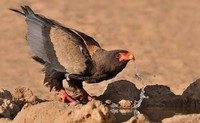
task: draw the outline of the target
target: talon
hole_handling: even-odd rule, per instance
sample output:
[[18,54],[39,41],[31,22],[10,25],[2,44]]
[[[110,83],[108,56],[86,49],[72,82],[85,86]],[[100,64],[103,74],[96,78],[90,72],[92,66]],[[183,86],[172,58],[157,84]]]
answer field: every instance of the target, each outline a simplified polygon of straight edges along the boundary
[[75,99],[68,95],[64,89],[61,89],[59,92],[61,98],[63,102],[70,101],[68,102],[74,103],[72,102],[77,102]]

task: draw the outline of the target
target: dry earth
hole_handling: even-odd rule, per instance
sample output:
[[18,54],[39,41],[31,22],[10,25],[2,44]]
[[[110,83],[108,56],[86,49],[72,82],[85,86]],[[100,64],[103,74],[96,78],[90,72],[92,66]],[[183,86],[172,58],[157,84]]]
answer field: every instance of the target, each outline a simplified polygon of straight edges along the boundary
[[[7,90],[1,89],[0,94],[0,122],[15,123],[28,123],[35,122],[33,123],[46,122],[54,123],[61,122],[65,123],[72,122],[93,122],[98,123],[133,122],[140,122],[145,123],[152,122],[156,122],[169,123],[167,122],[195,123],[200,122],[200,118],[199,114],[194,113],[200,113],[200,95],[199,97],[200,89],[200,79],[193,83],[186,89],[182,95],[176,95],[170,91],[169,87],[161,85],[157,85],[147,86],[145,89],[145,95],[149,95],[149,99],[145,99],[142,104],[138,109],[133,109],[134,106],[133,101],[139,99],[140,90],[136,88],[134,84],[131,82],[124,80],[117,81],[109,84],[106,90],[102,95],[91,101],[86,104],[69,104],[61,102],[54,100],[43,100],[39,99],[34,95],[30,89],[23,87],[16,88],[12,93]],[[136,115],[131,112],[135,112],[138,110],[143,114]],[[122,90],[118,89],[123,87],[127,89]]]
[[[139,0],[141,1],[133,0],[118,1],[114,0],[100,0],[102,1],[86,0],[82,1],[78,0],[71,1],[67,0],[47,0],[43,1],[39,0],[0,0],[0,21],[1,25],[0,32],[0,55],[1,59],[0,64],[0,88],[12,90],[19,86],[28,87],[41,99],[53,99],[54,92],[50,93],[47,88],[42,85],[43,77],[41,70],[42,67],[36,63],[31,58],[32,54],[25,39],[26,29],[26,25],[23,17],[8,10],[8,8],[14,8],[18,9],[20,5],[29,5],[37,12],[56,20],[69,27],[71,27],[84,32],[92,36],[100,43],[102,47],[109,50],[114,49],[126,49],[133,52],[136,56],[137,65],[144,77],[146,85],[154,85],[156,84],[168,86],[165,90],[169,87],[171,90],[172,95],[181,95],[186,88],[193,82],[200,77],[200,71],[197,69],[200,68],[200,59],[199,55],[200,35],[199,37],[200,29],[200,1],[196,0],[182,0],[181,2],[178,0]],[[115,81],[124,79],[133,82],[137,88],[142,88],[142,83],[134,78],[134,63],[129,63],[126,69],[115,78],[102,83],[91,85],[85,85],[85,88],[93,95],[101,95],[106,90],[106,86],[110,83]],[[189,98],[191,96],[186,94]]]

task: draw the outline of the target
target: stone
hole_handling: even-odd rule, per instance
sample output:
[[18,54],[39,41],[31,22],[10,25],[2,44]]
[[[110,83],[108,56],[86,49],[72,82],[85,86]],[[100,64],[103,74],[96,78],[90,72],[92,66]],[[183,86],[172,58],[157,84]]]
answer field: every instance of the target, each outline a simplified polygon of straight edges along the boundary
[[139,114],[139,115],[131,117],[128,121],[122,123],[150,123],[149,118],[143,114]]
[[104,95],[99,96],[98,99],[102,101],[110,100],[115,103],[117,103],[122,100],[127,100],[132,101],[136,99],[138,99],[140,91],[136,88],[135,84],[134,84],[131,82],[124,80],[118,80],[120,81],[113,82],[108,85],[107,88],[103,94]]
[[128,108],[132,107],[133,102],[128,100],[123,100],[119,101],[118,105],[119,104],[121,108]]
[[112,123],[116,121],[115,117],[110,112],[107,107],[106,107],[99,101],[93,100],[84,105],[80,104],[74,105],[76,106],[71,106],[61,102],[55,101],[39,103],[39,104],[28,107],[20,112],[19,113],[14,120],[14,123],[21,122],[19,123],[32,122],[45,122],[47,121],[52,123],[56,123],[60,122],[64,123],[71,122],[78,122],[105,123]]

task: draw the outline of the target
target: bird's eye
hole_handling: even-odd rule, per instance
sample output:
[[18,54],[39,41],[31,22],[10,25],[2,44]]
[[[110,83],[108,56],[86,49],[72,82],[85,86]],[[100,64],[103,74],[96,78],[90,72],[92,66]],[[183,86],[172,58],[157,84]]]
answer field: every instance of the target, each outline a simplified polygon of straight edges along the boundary
[[120,54],[116,54],[115,58],[116,56],[116,58],[120,58]]

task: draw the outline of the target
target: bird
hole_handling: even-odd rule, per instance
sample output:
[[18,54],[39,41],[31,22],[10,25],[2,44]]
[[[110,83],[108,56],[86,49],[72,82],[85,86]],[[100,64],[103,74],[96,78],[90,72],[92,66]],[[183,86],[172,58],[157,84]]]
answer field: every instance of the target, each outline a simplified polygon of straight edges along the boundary
[[84,98],[88,101],[92,100],[93,96],[89,95],[83,87],[83,81],[90,84],[97,83],[108,80],[114,77],[124,69],[130,60],[135,60],[135,56],[130,52],[126,50],[121,49],[113,50],[107,50],[101,47],[99,43],[95,39],[88,35],[82,32],[72,28],[66,27],[58,22],[52,19],[46,17],[40,14],[35,13],[29,6],[25,5],[21,6],[21,10],[13,9],[11,8],[10,10],[25,16],[25,20],[27,25],[27,34],[26,38],[31,49],[34,55],[31,57],[36,61],[44,66],[43,70],[45,75],[44,80],[44,84],[52,90],[53,89],[60,94],[60,98],[65,102],[71,103],[78,102],[78,98],[72,96],[67,93],[63,85],[64,80],[74,87],[80,90],[80,94],[76,97]]

